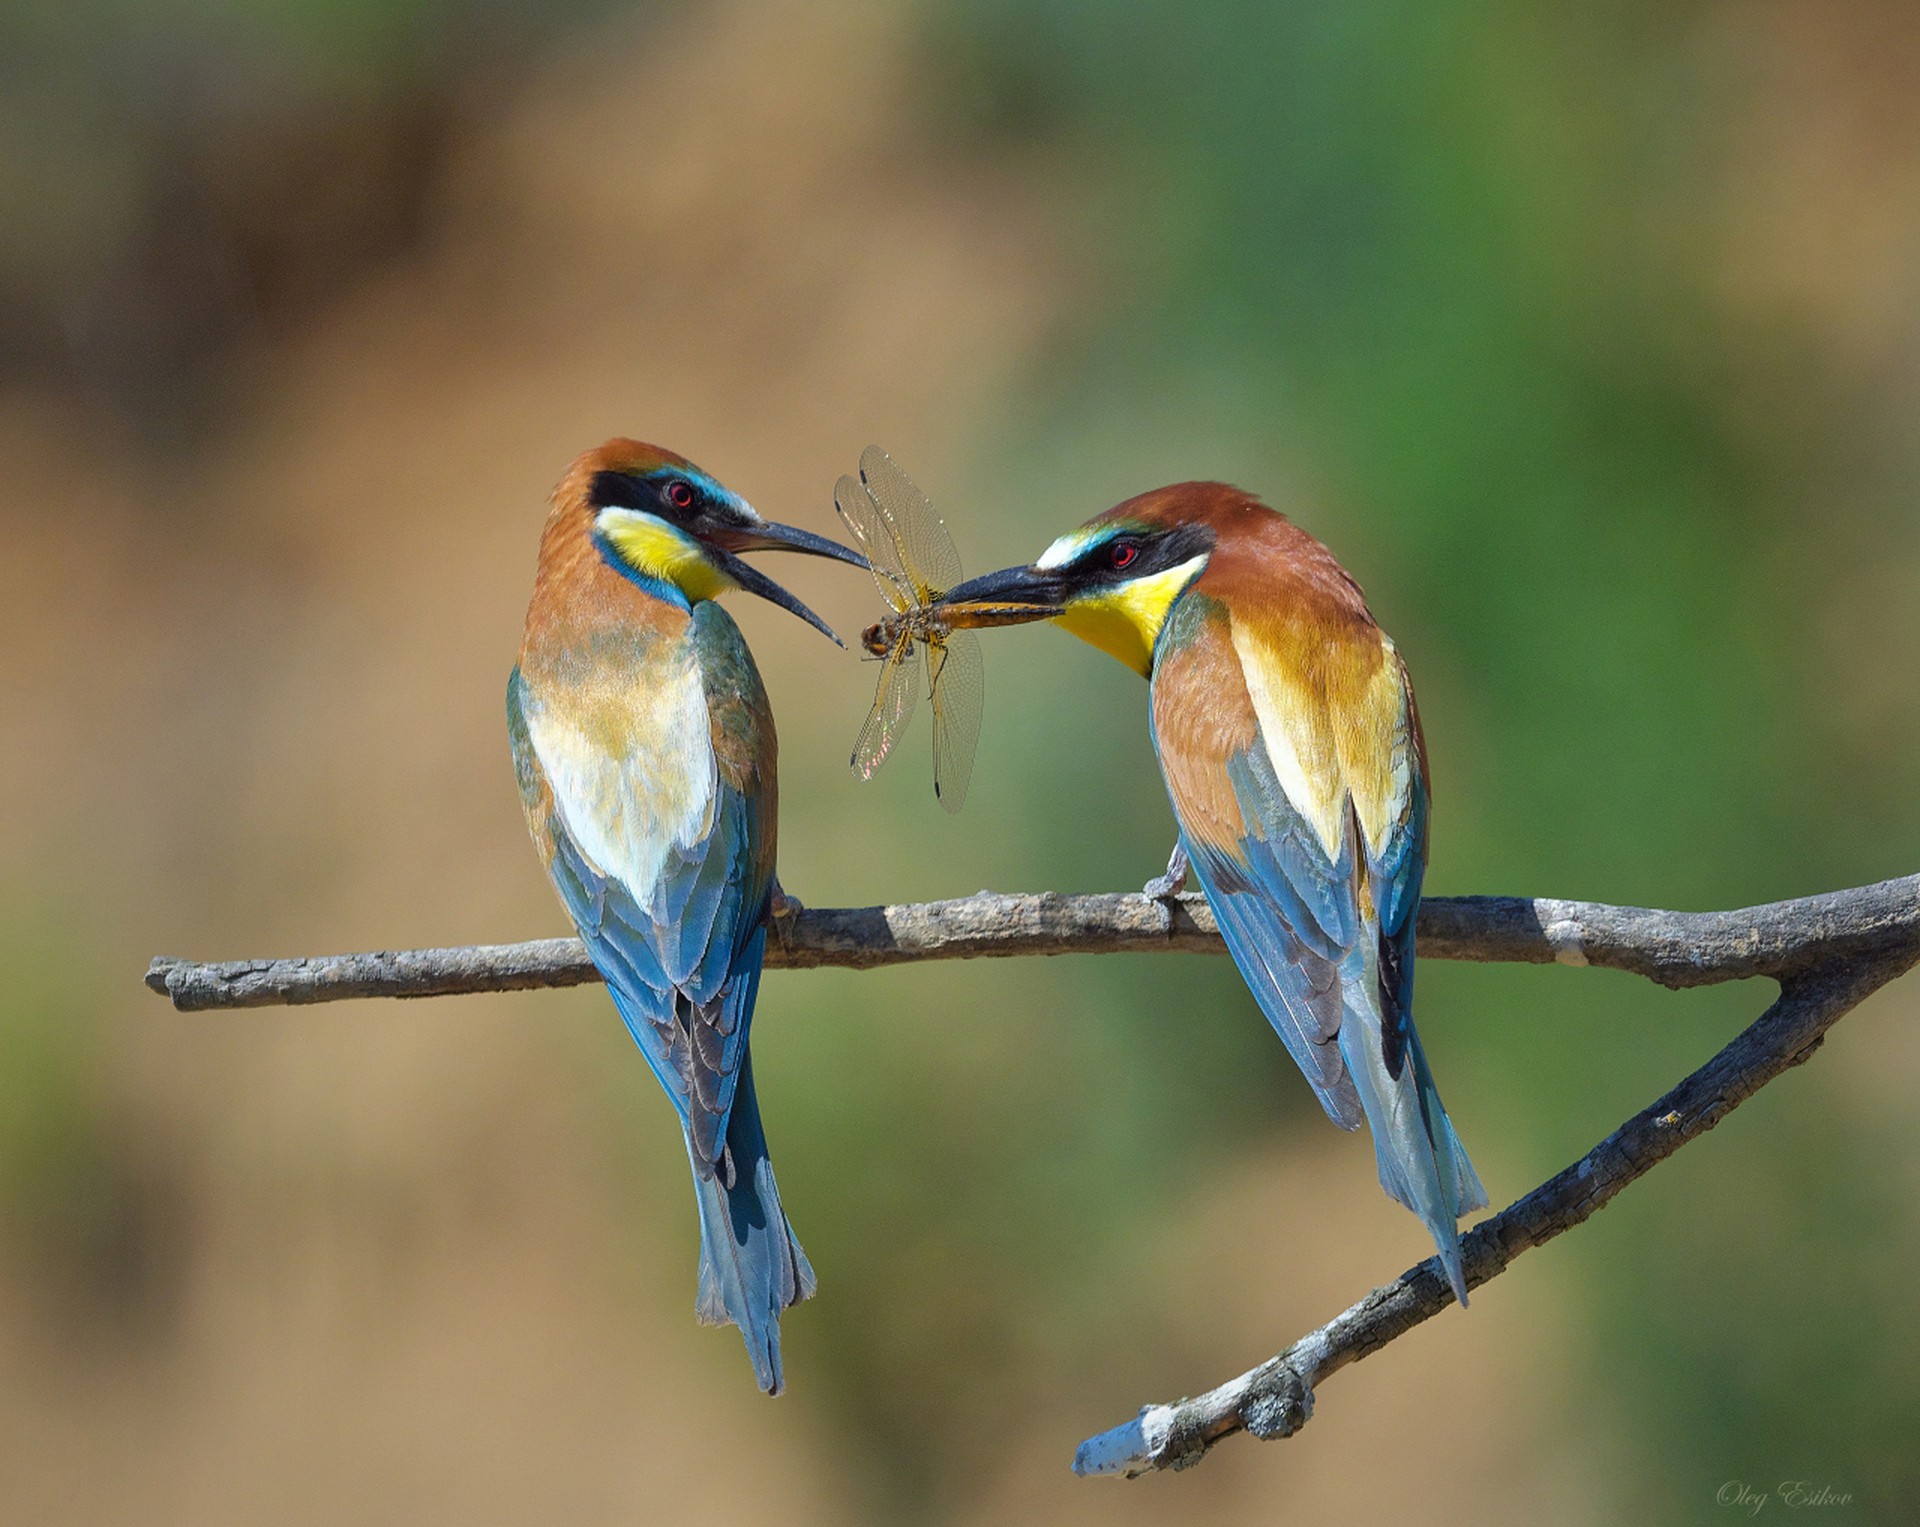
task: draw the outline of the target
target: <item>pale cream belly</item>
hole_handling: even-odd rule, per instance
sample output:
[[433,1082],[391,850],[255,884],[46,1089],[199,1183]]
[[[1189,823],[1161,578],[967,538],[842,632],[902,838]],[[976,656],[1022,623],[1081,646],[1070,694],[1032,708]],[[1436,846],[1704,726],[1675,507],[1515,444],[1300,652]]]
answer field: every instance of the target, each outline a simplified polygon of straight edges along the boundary
[[556,807],[574,844],[602,874],[621,882],[643,907],[650,904],[662,873],[674,851],[702,842],[711,832],[718,780],[704,689],[691,644],[662,644],[638,662],[604,661],[576,669],[563,684],[531,688],[526,709],[527,733],[552,791]]

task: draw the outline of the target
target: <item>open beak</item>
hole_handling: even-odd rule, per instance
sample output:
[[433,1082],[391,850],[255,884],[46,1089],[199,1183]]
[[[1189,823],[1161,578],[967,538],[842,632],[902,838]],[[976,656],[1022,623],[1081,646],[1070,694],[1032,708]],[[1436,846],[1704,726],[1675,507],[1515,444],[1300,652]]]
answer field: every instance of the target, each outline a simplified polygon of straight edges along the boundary
[[840,560],[865,569],[869,565],[865,556],[841,544],[798,528],[774,522],[762,522],[750,528],[730,528],[709,533],[705,539],[731,553],[759,550],[784,550]]
[[717,565],[743,590],[763,598],[798,616],[844,648],[845,644],[830,627],[793,594],[741,559],[736,552],[751,550],[784,550],[832,558],[866,568],[867,560],[858,553],[835,542],[797,528],[773,522],[763,522],[749,529],[729,529],[704,537]]
[[971,579],[946,592],[934,606],[949,625],[960,628],[1011,625],[1051,618],[1064,612],[1070,594],[1058,575],[1029,566],[1010,568]]

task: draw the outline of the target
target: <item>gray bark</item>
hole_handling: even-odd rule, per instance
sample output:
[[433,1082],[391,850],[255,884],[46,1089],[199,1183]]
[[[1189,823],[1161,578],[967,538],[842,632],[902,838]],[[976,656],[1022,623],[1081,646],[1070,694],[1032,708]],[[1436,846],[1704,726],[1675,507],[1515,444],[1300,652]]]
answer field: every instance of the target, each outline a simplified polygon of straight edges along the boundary
[[[1875,990],[1920,960],[1920,947],[1910,946],[1861,962],[1847,960],[1793,977],[1767,1012],[1706,1064],[1598,1143],[1586,1155],[1462,1237],[1466,1282],[1471,1289],[1502,1273],[1519,1255],[1583,1222],[1655,1165],[1711,1128],[1766,1083],[1810,1057],[1829,1028]],[[1311,1418],[1316,1387],[1333,1373],[1370,1355],[1455,1302],[1436,1259],[1428,1259],[1386,1284],[1266,1362],[1196,1398],[1144,1407],[1134,1419],[1081,1443],[1073,1462],[1076,1473],[1137,1475],[1196,1464],[1219,1440],[1243,1431],[1265,1440],[1291,1436]]]
[[[1780,1074],[1810,1057],[1829,1028],[1875,990],[1920,962],[1920,875],[1859,888],[1728,912],[1689,913],[1546,899],[1482,897],[1428,899],[1419,909],[1419,955],[1424,958],[1602,966],[1632,972],[1673,988],[1763,976],[1781,982],[1780,996],[1750,1027],[1678,1086],[1616,1129],[1585,1156],[1464,1235],[1463,1258],[1469,1288],[1498,1275],[1518,1256],[1573,1227]],[[1199,896],[982,894],[963,900],[855,909],[800,909],[774,920],[766,958],[769,968],[872,967],[923,960],[1138,951],[1224,952],[1210,914]],[[1258,1366],[1194,1399],[1147,1406],[1133,1419],[1080,1445],[1073,1467],[1082,1474],[1136,1474],[1191,1465],[1231,1434],[1289,1437],[1310,1419],[1317,1385],[1444,1309],[1454,1298],[1434,1259],[1429,1258]],[[164,957],[153,960],[146,983],[184,1010],[310,1003],[371,996],[411,997],[572,985],[600,979],[577,939],[548,939],[531,943],[204,964]]]
[[[1910,938],[1920,919],[1920,875],[1866,887],[1730,912],[1687,913],[1561,900],[1501,897],[1428,898],[1419,909],[1419,953],[1422,958],[1602,966],[1634,972],[1674,988],[1764,975],[1779,977],[1841,955],[1865,958]],[[1222,953],[1223,947],[1203,898],[1191,894],[1165,901],[1124,893],[1072,896],[1053,894],[982,894],[959,900],[863,908],[805,909],[773,921],[766,962],[769,969],[832,967],[863,969],[914,961],[1075,953],[1168,952]],[[146,982],[182,1010],[297,1004],[369,997],[417,997],[575,985],[600,979],[577,939],[555,938],[526,943],[207,963],[164,957],[152,961]]]

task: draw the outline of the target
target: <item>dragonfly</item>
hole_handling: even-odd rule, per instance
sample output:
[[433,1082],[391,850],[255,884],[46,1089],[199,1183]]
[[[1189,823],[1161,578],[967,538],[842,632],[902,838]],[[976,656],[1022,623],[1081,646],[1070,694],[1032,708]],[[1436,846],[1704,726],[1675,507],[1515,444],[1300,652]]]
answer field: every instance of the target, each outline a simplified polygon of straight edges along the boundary
[[876,584],[891,613],[862,632],[863,649],[881,664],[873,705],[856,740],[850,763],[856,777],[869,781],[884,763],[913,715],[921,689],[925,687],[933,714],[934,791],[948,813],[959,812],[967,791],[979,735],[984,697],[984,666],[975,633],[944,620],[934,606],[964,578],[959,557],[943,522],[926,496],[882,448],[869,445],[860,458],[858,476],[842,475],[834,490],[836,510],[868,560]]

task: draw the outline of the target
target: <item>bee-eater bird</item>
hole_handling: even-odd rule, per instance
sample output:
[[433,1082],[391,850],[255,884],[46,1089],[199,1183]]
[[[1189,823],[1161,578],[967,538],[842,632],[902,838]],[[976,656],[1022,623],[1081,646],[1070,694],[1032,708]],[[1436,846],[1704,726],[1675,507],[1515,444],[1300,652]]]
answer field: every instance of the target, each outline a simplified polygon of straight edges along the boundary
[[1192,867],[1241,974],[1331,1117],[1348,1130],[1370,1123],[1382,1187],[1426,1224],[1457,1298],[1467,1303],[1456,1222],[1488,1201],[1440,1100],[1412,1020],[1415,922],[1427,852],[1428,774],[1420,725],[1406,668],[1354,582],[1322,544],[1253,496],[1221,483],[1182,483],[1135,497],[1055,541],[1034,564],[974,578],[950,590],[938,608],[957,624],[1000,625],[1049,618],[1150,679],[1152,736],[1180,833],[1168,874],[1146,887],[1151,896],[1176,891]]
[[779,1313],[814,1292],[815,1277],[782,1211],[756,1101],[748,1043],[775,886],[776,740],[770,706],[746,642],[715,596],[737,588],[762,596],[839,639],[795,597],[738,557],[751,549],[799,551],[865,565],[858,553],[805,531],[763,520],[745,501],[677,454],[619,438],[577,458],[553,493],[542,537],[536,582],[506,700],[513,755],[529,828],[552,880],[630,1032],[678,1113],[693,1174],[702,1233],[696,1314],[703,1323],[737,1325],[763,1391],[782,1390]]

